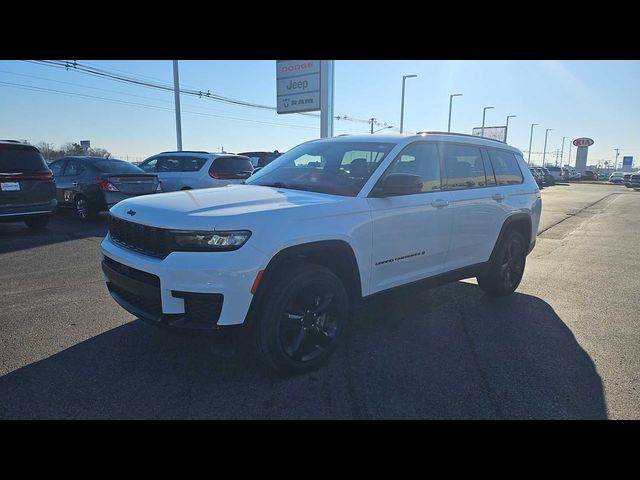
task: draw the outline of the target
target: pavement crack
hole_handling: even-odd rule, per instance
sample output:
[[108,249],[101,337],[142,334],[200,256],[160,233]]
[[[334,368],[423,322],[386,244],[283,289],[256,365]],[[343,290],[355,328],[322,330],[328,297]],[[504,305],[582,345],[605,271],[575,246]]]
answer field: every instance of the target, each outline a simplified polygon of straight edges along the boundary
[[590,204],[585,206],[582,208],[572,213],[567,213],[564,218],[561,219],[555,223],[539,231],[536,236],[538,237],[546,232],[562,223],[566,220],[577,215],[585,210],[590,208],[594,206],[600,202],[611,197],[615,195],[622,195],[626,193],[621,193],[615,192],[609,194]]

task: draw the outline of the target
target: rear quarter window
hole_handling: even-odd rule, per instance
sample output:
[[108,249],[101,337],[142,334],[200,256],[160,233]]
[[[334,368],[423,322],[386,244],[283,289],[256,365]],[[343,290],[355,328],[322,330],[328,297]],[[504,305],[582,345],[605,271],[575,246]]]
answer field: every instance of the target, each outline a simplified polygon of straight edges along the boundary
[[523,183],[523,176],[514,154],[514,153],[505,150],[489,149],[490,158],[495,174],[496,181],[498,185],[513,185]]

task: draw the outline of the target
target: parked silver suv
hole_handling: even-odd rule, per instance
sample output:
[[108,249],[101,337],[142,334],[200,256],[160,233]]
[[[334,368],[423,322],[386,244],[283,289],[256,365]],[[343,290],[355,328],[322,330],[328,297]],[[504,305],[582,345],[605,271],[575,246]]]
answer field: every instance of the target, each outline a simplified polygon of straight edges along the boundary
[[147,173],[155,173],[162,182],[163,192],[227,186],[228,184],[241,183],[250,176],[253,171],[253,166],[250,158],[245,156],[223,153],[212,153],[201,151],[174,151],[160,153],[145,160],[138,166]]

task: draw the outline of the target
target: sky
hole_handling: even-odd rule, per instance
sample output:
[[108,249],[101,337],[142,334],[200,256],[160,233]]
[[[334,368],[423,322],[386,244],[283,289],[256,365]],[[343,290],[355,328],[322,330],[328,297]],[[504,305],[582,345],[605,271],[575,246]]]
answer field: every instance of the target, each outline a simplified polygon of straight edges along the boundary
[[[634,156],[634,168],[640,168],[640,61],[490,61],[336,60],[335,65],[334,114],[363,121],[334,120],[334,134],[368,134],[371,126],[364,121],[372,117],[399,128],[402,75],[418,75],[406,80],[404,131],[447,130],[449,95],[457,92],[464,95],[453,99],[452,131],[470,134],[473,127],[481,126],[484,106],[494,106],[486,114],[486,126],[505,125],[506,115],[517,115],[509,121],[508,143],[526,152],[529,148],[531,124],[535,122],[531,159],[533,164],[541,164],[545,132],[549,128],[546,163],[554,163],[556,149],[561,149],[564,136],[564,164],[569,152],[569,142],[580,137],[591,137],[595,144],[589,148],[588,164],[615,160],[615,148],[619,148],[619,166],[623,156]],[[0,139],[25,139],[34,144],[43,141],[59,146],[64,143],[90,139],[92,147],[109,149],[113,157],[138,161],[161,151],[176,150],[176,131],[173,93],[87,75],[77,71],[24,61],[4,60],[0,62]],[[274,111],[223,103],[209,99],[181,95],[183,149],[237,152],[254,150],[283,151],[320,135],[320,118],[295,114],[279,115]],[[186,60],[179,62],[180,86],[264,105],[276,105],[275,60]],[[125,76],[173,85],[173,69],[171,60],[76,60],[80,63]],[[571,153],[574,165],[576,148],[572,146]]]

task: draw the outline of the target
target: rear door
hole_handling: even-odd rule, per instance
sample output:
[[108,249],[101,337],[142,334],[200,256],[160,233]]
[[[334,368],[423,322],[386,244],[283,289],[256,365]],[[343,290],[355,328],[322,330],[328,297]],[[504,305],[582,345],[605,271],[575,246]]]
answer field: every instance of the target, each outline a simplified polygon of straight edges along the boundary
[[179,156],[167,156],[158,157],[156,168],[156,172],[163,183],[163,190],[166,192],[179,190],[184,187],[189,185],[185,185],[182,180],[183,175],[182,168],[182,162]]
[[56,187],[56,197],[59,204],[63,204],[63,200],[62,189],[59,187],[62,183],[62,177],[67,163],[67,159],[63,158],[55,161],[50,164],[49,167],[53,174]]
[[479,147],[468,144],[445,143],[441,147],[441,153],[445,169],[445,189],[451,193],[451,202],[453,221],[451,240],[446,263],[448,271],[487,261],[493,248],[501,224],[500,220],[504,218],[504,208],[502,202],[504,193],[496,181],[490,165]]
[[64,205],[72,205],[76,195],[80,187],[80,178],[86,168],[84,162],[76,158],[70,158],[67,162],[62,175],[56,179],[56,186],[58,193],[58,201]]
[[0,206],[24,206],[48,203],[55,197],[55,190],[53,177],[40,152],[35,148],[25,145],[10,145],[2,144],[0,148]]

